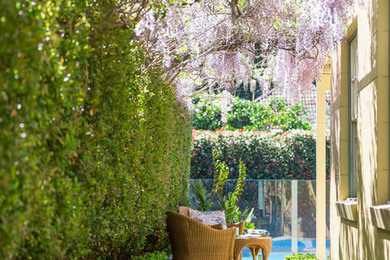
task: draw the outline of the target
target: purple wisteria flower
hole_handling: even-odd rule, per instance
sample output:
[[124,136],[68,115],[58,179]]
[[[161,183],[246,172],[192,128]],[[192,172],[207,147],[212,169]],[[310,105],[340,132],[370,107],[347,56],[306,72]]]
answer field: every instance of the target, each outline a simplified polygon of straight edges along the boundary
[[232,94],[241,83],[254,92],[257,83],[265,93],[271,86],[280,88],[287,98],[294,98],[297,92],[311,89],[313,81],[317,80],[332,48],[345,36],[345,26],[354,16],[356,3],[364,0],[262,0],[240,1],[214,0],[195,0],[184,3],[181,1],[168,7],[159,13],[151,9],[136,26],[135,33],[142,42],[147,53],[151,57],[148,66],[163,66],[163,76],[176,87],[176,95],[179,101],[190,106],[189,100],[196,91],[208,91],[212,94],[218,88]]

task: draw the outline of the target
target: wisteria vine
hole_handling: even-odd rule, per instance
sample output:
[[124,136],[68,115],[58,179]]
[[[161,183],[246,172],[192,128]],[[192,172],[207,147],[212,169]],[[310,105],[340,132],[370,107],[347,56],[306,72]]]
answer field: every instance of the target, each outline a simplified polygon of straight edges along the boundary
[[194,94],[201,91],[215,91],[216,87],[225,91],[226,98],[235,91],[240,84],[253,90],[257,83],[265,92],[272,85],[281,89],[287,98],[294,96],[298,88],[302,91],[310,89],[314,80],[318,79],[328,55],[333,46],[344,37],[347,23],[353,16],[357,0],[195,0],[193,1],[179,1],[175,3],[166,3],[165,8],[150,8],[137,23],[135,30],[138,39],[142,44],[149,59],[143,70],[145,71],[156,66],[163,67],[163,77],[175,86],[178,100],[189,105]]

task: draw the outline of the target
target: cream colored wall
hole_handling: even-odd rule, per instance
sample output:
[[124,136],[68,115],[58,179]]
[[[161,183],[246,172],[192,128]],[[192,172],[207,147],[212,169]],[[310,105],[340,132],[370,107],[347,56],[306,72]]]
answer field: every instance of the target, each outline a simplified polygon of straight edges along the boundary
[[381,231],[373,226],[370,211],[370,206],[384,204],[388,198],[388,184],[389,168],[388,164],[389,144],[388,137],[389,129],[388,112],[389,98],[388,91],[389,87],[388,78],[388,0],[370,0],[366,8],[359,11],[356,21],[349,27],[347,39],[357,31],[358,53],[358,62],[359,66],[358,77],[359,84],[358,107],[359,168],[358,173],[358,222],[342,220],[337,214],[335,202],[348,198],[348,45],[347,41],[342,42],[332,55],[332,75],[331,136],[331,188],[330,209],[331,259],[343,259],[350,260],[371,259],[375,260],[390,259],[390,232]]

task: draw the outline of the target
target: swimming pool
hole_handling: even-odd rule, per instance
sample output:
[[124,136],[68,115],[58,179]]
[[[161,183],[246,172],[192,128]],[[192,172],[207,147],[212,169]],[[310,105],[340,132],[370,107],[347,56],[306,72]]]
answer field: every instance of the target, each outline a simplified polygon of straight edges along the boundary
[[[272,240],[272,250],[269,256],[268,260],[284,260],[286,255],[292,255],[291,246],[292,243],[291,238],[287,238],[281,237],[283,238],[276,238]],[[298,253],[315,253],[316,249],[316,239],[306,238],[304,239],[298,239]],[[242,252],[243,252],[242,257],[243,260],[252,260],[251,254],[248,248],[244,248]],[[329,249],[329,240],[326,240],[326,249],[328,255]],[[260,258],[261,253],[260,252],[258,259],[262,259]]]

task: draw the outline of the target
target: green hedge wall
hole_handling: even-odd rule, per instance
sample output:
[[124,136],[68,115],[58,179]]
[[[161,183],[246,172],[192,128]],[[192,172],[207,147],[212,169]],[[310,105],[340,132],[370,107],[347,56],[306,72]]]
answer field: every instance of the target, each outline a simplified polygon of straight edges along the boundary
[[172,88],[159,79],[159,70],[144,76],[140,68],[145,59],[142,49],[138,48],[131,26],[113,26],[122,20],[116,12],[119,1],[18,1],[0,0],[0,133],[0,259],[128,259],[133,256],[167,247],[167,236],[165,232],[165,211],[186,202],[186,193],[190,167],[191,123],[175,100]]
[[221,104],[222,100],[220,95],[212,98],[200,96],[193,99],[194,106],[193,129],[212,130],[222,129],[231,130],[243,129],[250,130],[269,131],[273,129],[280,129],[285,132],[294,129],[311,130],[310,124],[302,117],[308,113],[303,104],[288,105],[284,99],[276,98],[271,99],[268,105],[241,99],[237,97],[233,97],[230,109],[227,113],[227,121],[225,125],[222,121],[222,115]]
[[[234,179],[238,178],[238,169],[239,161],[242,160],[247,167],[247,179],[315,179],[316,163],[316,140],[313,132],[298,130],[287,132],[274,133],[270,132],[250,131],[236,130],[238,131],[227,131],[217,130],[216,132],[193,129],[193,143],[191,165],[191,178],[196,179],[213,179],[213,167],[212,148],[216,149],[220,154],[230,169],[229,178]],[[329,167],[330,143],[327,139],[326,152],[326,168],[328,179],[330,174]]]

